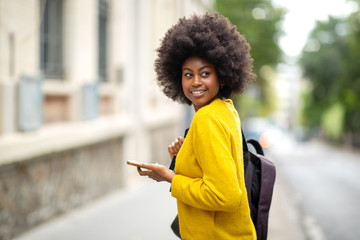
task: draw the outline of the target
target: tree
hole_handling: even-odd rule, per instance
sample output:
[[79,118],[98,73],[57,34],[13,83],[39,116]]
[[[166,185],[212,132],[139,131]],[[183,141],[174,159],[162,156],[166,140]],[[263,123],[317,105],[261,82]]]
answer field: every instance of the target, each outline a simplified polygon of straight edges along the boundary
[[286,12],[282,9],[274,8],[270,0],[217,0],[215,4],[215,9],[230,20],[236,26],[238,31],[245,36],[251,47],[251,54],[254,60],[254,72],[258,75],[256,82],[250,86],[249,90],[250,94],[243,94],[237,102],[240,114],[246,116],[253,114],[249,111],[256,109],[256,115],[267,115],[274,109],[274,99],[271,86],[271,80],[269,79],[270,69],[275,67],[280,61],[282,57],[282,52],[279,46],[278,42],[282,32],[279,26]]
[[302,121],[303,125],[312,128],[320,128],[330,138],[338,141],[343,139],[345,133],[351,133],[353,138],[357,138],[360,131],[360,99],[359,95],[360,91],[360,71],[359,67],[360,51],[360,12],[358,11],[343,19],[329,17],[328,21],[319,22],[311,33],[307,43],[303,50],[300,62],[304,70],[304,77],[308,79],[311,84],[311,89],[305,95]]

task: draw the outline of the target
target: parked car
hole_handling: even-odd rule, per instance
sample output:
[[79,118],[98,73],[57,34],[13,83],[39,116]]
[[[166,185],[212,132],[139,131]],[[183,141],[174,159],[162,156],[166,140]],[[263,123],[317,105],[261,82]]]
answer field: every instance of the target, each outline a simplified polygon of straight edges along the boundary
[[249,118],[242,123],[242,128],[247,139],[254,139],[258,141],[263,148],[268,148],[274,144],[276,140],[277,139],[281,136],[281,132],[278,127],[271,123],[268,119],[264,118]]

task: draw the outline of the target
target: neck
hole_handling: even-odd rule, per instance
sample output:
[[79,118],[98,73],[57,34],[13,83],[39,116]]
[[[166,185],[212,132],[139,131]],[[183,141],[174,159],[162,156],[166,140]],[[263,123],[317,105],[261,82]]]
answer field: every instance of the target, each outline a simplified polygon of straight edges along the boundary
[[196,106],[197,105],[193,105],[195,112],[196,112],[201,108],[208,105],[214,101],[216,99],[222,99],[224,98],[219,95],[218,95],[216,96],[206,104],[200,107]]

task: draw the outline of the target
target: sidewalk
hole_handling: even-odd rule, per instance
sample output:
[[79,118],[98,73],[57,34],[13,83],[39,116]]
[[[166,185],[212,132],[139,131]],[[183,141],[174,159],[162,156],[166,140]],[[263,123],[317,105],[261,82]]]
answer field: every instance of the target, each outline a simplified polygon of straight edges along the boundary
[[176,200],[170,196],[169,189],[170,185],[166,183],[156,183],[144,178],[143,183],[132,188],[116,191],[100,199],[81,208],[75,210],[68,214],[59,217],[27,232],[15,240],[77,240],[81,239],[92,240],[134,240],[153,239],[176,240],[177,238],[172,232],[170,228],[171,223],[176,214]]
[[[80,239],[95,240],[103,239],[108,240],[172,240],[179,239],[171,232],[170,225],[176,213],[176,200],[170,196],[168,183],[156,183],[149,180],[144,180],[143,184],[131,189],[120,190],[106,196],[101,199],[89,204],[70,213],[59,217],[27,232],[15,239],[18,240],[76,240]],[[281,179],[278,178],[275,187],[272,206],[270,214],[269,240],[304,240],[296,218],[296,212],[292,207],[287,196],[284,192],[281,183]]]
[[283,182],[280,175],[277,173],[274,189],[271,208],[270,210],[268,236],[268,240],[306,240],[306,237],[303,232],[300,221],[300,217],[297,210],[294,205],[293,200],[284,189]]

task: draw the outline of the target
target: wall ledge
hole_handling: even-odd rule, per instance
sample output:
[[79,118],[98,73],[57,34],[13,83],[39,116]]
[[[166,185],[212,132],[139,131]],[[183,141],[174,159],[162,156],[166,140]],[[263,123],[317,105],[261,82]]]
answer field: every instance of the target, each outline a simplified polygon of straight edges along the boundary
[[135,126],[134,125],[133,116],[120,115],[122,116],[102,117],[94,120],[79,122],[55,124],[43,127],[36,131],[11,134],[0,136],[0,166],[19,162],[43,155],[75,148],[96,143],[110,139],[115,138],[129,134]]

